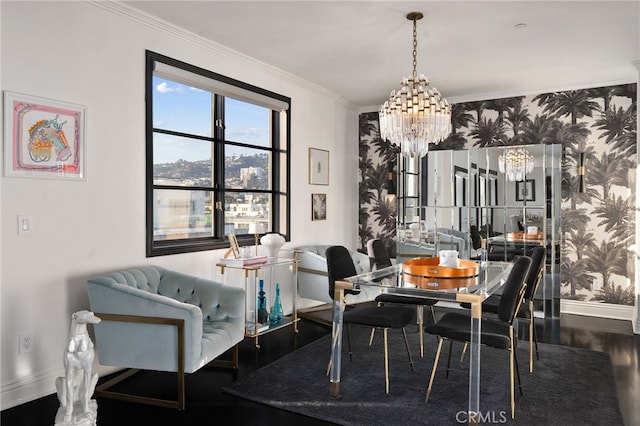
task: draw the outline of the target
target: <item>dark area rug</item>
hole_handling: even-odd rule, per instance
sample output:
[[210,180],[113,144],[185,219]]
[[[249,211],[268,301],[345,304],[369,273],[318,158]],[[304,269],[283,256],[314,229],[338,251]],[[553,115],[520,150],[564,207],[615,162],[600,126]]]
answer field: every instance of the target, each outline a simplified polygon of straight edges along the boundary
[[[389,331],[390,373],[390,394],[385,394],[382,333],[378,332],[372,346],[368,346],[369,328],[351,326],[354,359],[350,362],[344,333],[340,397],[329,397],[329,379],[326,372],[330,351],[330,336],[326,336],[250,374],[224,389],[229,394],[326,421],[346,425],[443,425],[467,423],[469,356],[460,362],[461,344],[454,344],[449,377],[445,376],[448,344],[444,345],[430,400],[425,404],[425,394],[437,347],[436,339],[430,335],[425,335],[425,357],[420,359],[418,333],[411,330],[407,331],[416,371],[411,371],[401,333],[397,330]],[[508,352],[485,347],[481,348],[481,385],[480,410],[483,423],[530,425],[566,425],[570,424],[623,425],[618,403],[612,365],[608,353],[540,343],[540,360],[535,361],[533,374],[528,372],[528,341],[521,341],[517,351],[524,391],[523,397],[516,393],[516,407],[515,420],[510,417],[509,374]]]

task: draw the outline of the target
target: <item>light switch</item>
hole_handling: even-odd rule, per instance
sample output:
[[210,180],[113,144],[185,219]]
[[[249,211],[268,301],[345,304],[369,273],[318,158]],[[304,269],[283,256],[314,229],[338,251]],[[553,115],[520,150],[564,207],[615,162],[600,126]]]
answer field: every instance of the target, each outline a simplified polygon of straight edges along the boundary
[[33,221],[33,215],[29,214],[19,214],[18,217],[18,235],[29,235],[33,233],[34,222]]

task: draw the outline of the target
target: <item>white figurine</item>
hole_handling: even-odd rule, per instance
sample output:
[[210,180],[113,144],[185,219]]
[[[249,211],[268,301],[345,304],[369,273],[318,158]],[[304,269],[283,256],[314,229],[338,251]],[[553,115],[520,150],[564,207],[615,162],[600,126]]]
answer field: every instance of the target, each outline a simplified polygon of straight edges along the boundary
[[[97,404],[91,400],[98,378],[98,374],[93,372],[93,366],[95,355],[94,345],[89,336],[86,324],[96,324],[102,321],[91,312],[83,309],[73,314],[70,331],[69,341],[63,356],[63,361],[65,369],[65,377],[57,377],[56,382],[57,393],[61,406],[56,417],[56,426],[69,425],[96,425]],[[74,416],[74,405],[76,412]]]

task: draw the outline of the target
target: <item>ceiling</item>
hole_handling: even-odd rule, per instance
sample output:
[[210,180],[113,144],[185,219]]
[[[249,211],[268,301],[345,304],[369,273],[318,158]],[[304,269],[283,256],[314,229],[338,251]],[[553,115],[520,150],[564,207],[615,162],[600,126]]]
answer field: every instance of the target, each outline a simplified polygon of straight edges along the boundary
[[640,1],[425,1],[417,2],[386,1],[129,1],[125,3],[189,31],[332,91],[360,108],[380,105],[412,70],[412,24],[405,15],[415,10],[425,15],[418,23],[418,73],[424,73],[449,101],[475,100],[578,87],[590,87],[636,81],[637,73],[634,63],[640,60]]

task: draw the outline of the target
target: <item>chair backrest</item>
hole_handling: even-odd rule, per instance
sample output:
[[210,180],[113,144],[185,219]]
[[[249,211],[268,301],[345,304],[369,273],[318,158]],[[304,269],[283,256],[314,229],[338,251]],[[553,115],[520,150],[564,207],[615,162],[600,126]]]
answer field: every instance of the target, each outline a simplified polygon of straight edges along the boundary
[[525,281],[532,262],[531,258],[524,256],[519,256],[514,259],[511,271],[504,285],[504,290],[500,299],[500,303],[498,309],[498,318],[505,322],[512,323],[523,299],[526,283]]
[[470,228],[470,237],[472,244],[473,249],[476,250],[480,249],[482,244],[482,237],[476,225],[471,225]]
[[541,246],[539,247],[535,247],[531,252],[530,256],[532,261],[526,281],[527,287],[525,291],[524,298],[525,300],[529,300],[534,296],[540,282],[541,282],[545,264],[546,248]]
[[[340,280],[352,276],[357,275],[357,272],[350,254],[347,248],[343,246],[331,246],[326,250],[327,272],[329,284],[329,294],[332,300],[334,298],[335,284],[336,280]],[[345,290],[345,294],[356,294],[359,292],[353,292],[349,290]]]
[[376,269],[380,269],[391,266],[392,262],[389,255],[387,250],[382,240],[378,239],[373,239],[368,241],[367,245],[368,253],[369,257],[373,259],[373,263]]

